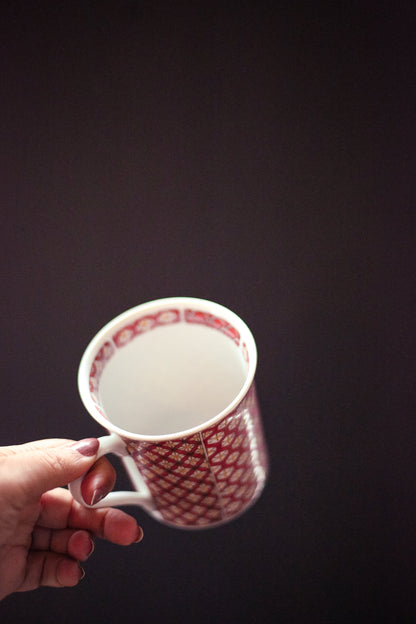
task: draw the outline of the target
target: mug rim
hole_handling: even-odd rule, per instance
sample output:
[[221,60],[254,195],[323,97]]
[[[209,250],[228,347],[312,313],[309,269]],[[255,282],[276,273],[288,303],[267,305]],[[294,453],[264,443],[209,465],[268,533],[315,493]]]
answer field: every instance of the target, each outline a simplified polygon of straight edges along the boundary
[[[82,401],[89,414],[102,426],[109,431],[117,434],[122,438],[135,441],[153,442],[157,443],[165,441],[191,437],[210,428],[231,414],[245,398],[253,383],[257,365],[257,347],[253,336],[249,328],[243,320],[235,313],[221,304],[205,299],[190,297],[170,297],[154,300],[137,305],[116,316],[98,331],[88,345],[81,359],[78,370],[78,390]],[[146,434],[134,433],[117,426],[105,417],[91,398],[89,383],[90,370],[98,351],[119,326],[139,312],[149,312],[153,309],[161,310],[177,305],[185,308],[187,304],[202,306],[202,311],[208,312],[225,316],[226,321],[232,319],[233,324],[240,333],[241,341],[245,343],[249,355],[247,372],[245,380],[240,390],[231,402],[222,410],[213,417],[196,426],[178,432],[163,434]]]

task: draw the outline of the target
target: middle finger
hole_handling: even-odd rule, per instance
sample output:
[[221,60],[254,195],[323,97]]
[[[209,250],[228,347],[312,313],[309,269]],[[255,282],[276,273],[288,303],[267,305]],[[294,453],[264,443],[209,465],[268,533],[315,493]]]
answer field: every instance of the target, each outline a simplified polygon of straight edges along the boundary
[[56,552],[58,554],[65,554],[77,560],[84,561],[92,554],[94,547],[94,542],[89,532],[85,530],[67,529],[50,529],[40,526],[36,526],[32,534],[32,539],[31,550]]

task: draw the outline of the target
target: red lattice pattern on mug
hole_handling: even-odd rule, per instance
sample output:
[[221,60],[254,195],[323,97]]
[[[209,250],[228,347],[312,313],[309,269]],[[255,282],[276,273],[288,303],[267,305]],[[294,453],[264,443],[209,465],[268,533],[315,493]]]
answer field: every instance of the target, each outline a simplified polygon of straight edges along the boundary
[[165,521],[176,525],[189,526],[202,526],[222,522],[239,514],[255,501],[264,484],[267,467],[267,461],[254,386],[238,410],[209,429],[189,437],[155,444],[146,442],[126,440],[129,451],[134,458],[155,502],[157,509]]

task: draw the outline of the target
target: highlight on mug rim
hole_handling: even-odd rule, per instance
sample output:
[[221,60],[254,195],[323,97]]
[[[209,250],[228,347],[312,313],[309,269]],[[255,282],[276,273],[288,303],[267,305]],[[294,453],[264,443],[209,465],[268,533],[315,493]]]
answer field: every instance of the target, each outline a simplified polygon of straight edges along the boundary
[[[207,300],[189,297],[170,297],[144,303],[129,309],[117,316],[105,325],[91,340],[82,357],[78,372],[78,387],[82,402],[92,417],[106,429],[131,440],[154,441],[174,440],[196,434],[213,425],[232,413],[237,408],[248,392],[253,383],[257,364],[257,351],[254,338],[249,328],[238,315],[220,304]],[[220,331],[235,343],[247,365],[247,371],[244,383],[236,396],[226,407],[213,417],[191,428],[169,434],[143,434],[131,432],[112,423],[107,417],[102,409],[98,395],[98,382],[105,364],[121,346],[138,335],[156,326],[160,326],[179,321],[208,325]]]

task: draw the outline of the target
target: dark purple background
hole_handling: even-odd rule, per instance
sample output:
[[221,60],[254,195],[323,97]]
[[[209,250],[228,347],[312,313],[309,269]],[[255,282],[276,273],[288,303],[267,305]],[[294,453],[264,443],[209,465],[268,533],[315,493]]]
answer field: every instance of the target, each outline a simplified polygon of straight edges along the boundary
[[101,434],[77,398],[76,371],[84,348],[101,326],[125,309],[157,297],[188,295],[212,299],[236,311],[251,327],[259,348],[258,388],[271,457],[269,485],[257,505],[238,521],[217,530],[191,533],[166,528],[132,507],[146,534],[142,544],[126,549],[99,542],[78,589],[47,589],[10,597],[0,604],[1,622],[51,623],[176,622],[196,624],[408,622],[415,618],[415,261],[415,52],[416,10],[413,3],[311,3],[308,10],[295,2],[183,3],[121,1],[79,4],[71,2],[4,2],[0,3],[1,278],[2,412],[0,430],[2,445],[55,436],[77,438]]

